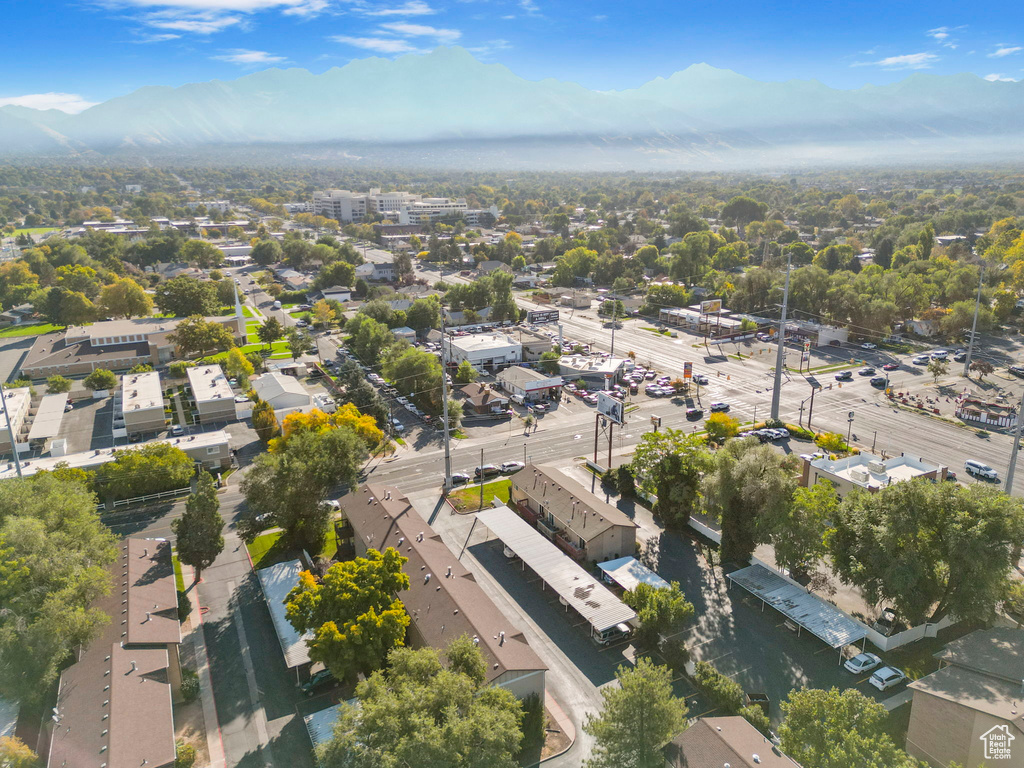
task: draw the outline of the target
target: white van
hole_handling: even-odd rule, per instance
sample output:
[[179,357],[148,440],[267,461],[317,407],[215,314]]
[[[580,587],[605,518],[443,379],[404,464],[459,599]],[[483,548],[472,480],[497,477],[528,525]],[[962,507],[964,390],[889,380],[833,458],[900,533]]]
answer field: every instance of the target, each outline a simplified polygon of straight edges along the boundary
[[525,406],[525,398],[521,395],[514,394],[510,396],[510,400],[515,403],[521,405]]
[[273,308],[276,310],[281,310],[282,308],[282,302],[279,300],[275,300],[273,304]]

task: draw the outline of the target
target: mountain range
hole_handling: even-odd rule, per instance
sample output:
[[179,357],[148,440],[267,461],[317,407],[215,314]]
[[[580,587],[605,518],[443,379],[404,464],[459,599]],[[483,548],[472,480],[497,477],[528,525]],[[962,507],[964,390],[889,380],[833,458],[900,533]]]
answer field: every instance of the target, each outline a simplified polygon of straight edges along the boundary
[[[729,156],[822,157],[859,153],[865,161],[883,154],[912,156],[924,150],[943,156],[963,156],[966,147],[983,147],[988,157],[1013,156],[1024,137],[1024,82],[989,81],[972,74],[941,76],[917,72],[894,84],[839,91],[816,81],[762,82],[702,63],[625,91],[596,91],[554,78],[530,82],[501,65],[482,63],[460,47],[442,47],[428,54],[362,59],[317,75],[303,69],[269,69],[229,81],[216,80],[177,87],[149,86],[74,114],[12,106],[0,107],[0,154],[52,155],[191,150],[297,146],[384,148],[430,148],[487,147],[492,154],[503,141],[510,147],[556,146],[568,165],[577,165],[572,154],[614,151],[614,163],[644,165],[730,164]],[[528,166],[530,154],[515,159]]]

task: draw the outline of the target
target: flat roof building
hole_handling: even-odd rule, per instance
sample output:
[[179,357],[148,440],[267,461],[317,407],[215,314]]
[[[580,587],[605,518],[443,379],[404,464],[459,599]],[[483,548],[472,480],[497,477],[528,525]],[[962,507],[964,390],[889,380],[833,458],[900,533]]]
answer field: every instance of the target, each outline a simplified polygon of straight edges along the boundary
[[550,399],[557,399],[560,395],[563,381],[561,376],[552,376],[546,373],[520,366],[511,366],[499,372],[496,377],[497,385],[512,395],[520,396],[526,401],[534,401]]
[[619,358],[606,358],[581,355],[564,355],[559,360],[559,371],[564,380],[571,381],[582,379],[587,383],[605,388],[605,385],[620,380],[627,360]]
[[800,482],[803,487],[811,487],[820,480],[826,480],[833,486],[840,498],[856,488],[874,492],[893,483],[919,478],[944,480],[949,470],[944,466],[928,463],[923,460],[905,455],[886,459],[866,453],[833,460],[827,457],[814,460],[805,459]]
[[154,371],[144,373],[126,374],[122,377],[121,407],[125,428],[129,435],[160,431],[166,426],[165,409],[162,388],[159,372]]
[[203,365],[187,368],[188,380],[197,409],[199,421],[204,424],[223,421],[235,421],[234,393],[220,365]]
[[456,366],[467,360],[476,370],[496,371],[522,361],[522,345],[508,334],[496,332],[460,336],[447,336],[442,342],[447,345],[447,358],[450,365]]
[[[20,444],[24,442],[22,435],[30,409],[30,389],[25,387],[10,389],[4,389],[3,394],[6,402],[7,414],[10,421],[10,427],[15,437],[16,442]],[[5,421],[0,427],[0,453],[13,453],[13,449]],[[2,411],[0,411],[0,419],[2,419]]]

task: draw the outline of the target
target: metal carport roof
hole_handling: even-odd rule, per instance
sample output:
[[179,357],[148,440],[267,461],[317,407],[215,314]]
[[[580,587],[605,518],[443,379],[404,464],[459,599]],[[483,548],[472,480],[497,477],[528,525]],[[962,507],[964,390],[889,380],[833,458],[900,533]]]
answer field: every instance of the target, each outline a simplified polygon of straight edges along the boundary
[[304,640],[313,636],[311,632],[300,635],[286,618],[285,599],[289,593],[299,582],[299,574],[303,569],[299,559],[276,564],[256,571],[288,669],[298,667],[310,661],[309,650]]
[[728,578],[734,583],[742,587],[833,648],[840,648],[863,639],[867,636],[867,628],[836,607],[760,565],[753,565],[729,574]]
[[633,590],[641,583],[645,583],[657,589],[669,589],[671,585],[666,580],[631,556],[624,557],[598,564],[599,568],[610,578],[625,590]]
[[477,513],[476,517],[528,566],[569,605],[588,621],[596,632],[600,632],[635,619],[636,614],[593,576],[566,555],[508,507],[502,506]]
[[30,442],[48,439],[56,437],[59,433],[68,399],[68,393],[57,393],[43,396],[32,424],[28,438]]

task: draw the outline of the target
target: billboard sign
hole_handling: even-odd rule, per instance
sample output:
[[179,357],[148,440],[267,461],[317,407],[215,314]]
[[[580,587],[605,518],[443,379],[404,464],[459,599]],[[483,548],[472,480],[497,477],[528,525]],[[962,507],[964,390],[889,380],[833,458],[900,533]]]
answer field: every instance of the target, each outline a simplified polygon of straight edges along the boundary
[[722,300],[718,299],[701,301],[701,314],[719,313],[722,309]]
[[527,312],[527,323],[546,323],[557,322],[559,319],[559,310],[555,309],[553,310],[531,310]]
[[692,362],[684,362],[684,379],[688,379],[692,378]]
[[621,425],[624,420],[624,403],[612,397],[604,392],[598,392],[597,410],[599,414],[603,415],[614,423]]

